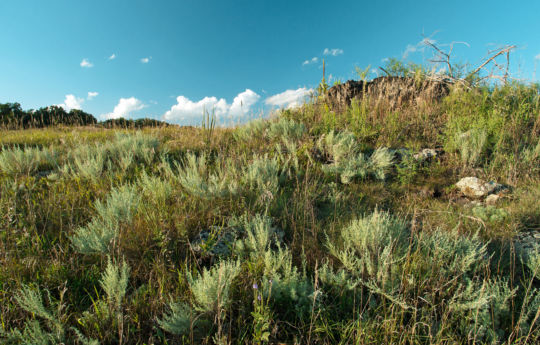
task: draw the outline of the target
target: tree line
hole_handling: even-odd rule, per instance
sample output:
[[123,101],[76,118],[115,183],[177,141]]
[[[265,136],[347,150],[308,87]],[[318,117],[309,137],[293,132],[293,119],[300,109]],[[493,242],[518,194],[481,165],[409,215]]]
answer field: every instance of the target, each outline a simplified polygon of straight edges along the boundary
[[153,119],[145,118],[135,120],[122,118],[116,119],[110,119],[99,123],[93,115],[78,109],[72,109],[68,112],[62,107],[54,105],[40,108],[36,110],[22,110],[20,103],[0,103],[0,128],[5,129],[18,129],[41,128],[55,126],[97,126],[107,128],[133,128],[169,126],[165,122]]

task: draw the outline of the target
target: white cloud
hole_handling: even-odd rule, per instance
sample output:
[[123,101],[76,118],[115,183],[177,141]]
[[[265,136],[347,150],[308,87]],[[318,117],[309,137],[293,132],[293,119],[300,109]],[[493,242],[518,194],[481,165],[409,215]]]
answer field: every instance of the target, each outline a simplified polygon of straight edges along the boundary
[[402,55],[402,56],[404,59],[408,57],[409,55],[409,54],[413,53],[417,51],[418,47],[415,45],[408,44],[405,50]]
[[325,49],[323,53],[324,55],[328,55],[337,56],[342,54],[345,52],[341,49],[337,48],[332,49],[326,48]]
[[540,53],[538,54],[533,58],[536,60],[540,60]]
[[87,99],[90,100],[94,98],[100,94],[97,92],[88,92],[88,94]]
[[150,62],[151,57],[145,57],[140,59],[141,63],[145,64]]
[[146,106],[142,102],[134,97],[128,98],[120,98],[119,102],[114,108],[113,112],[106,114],[101,115],[102,118],[109,119],[115,119],[123,117],[125,118],[129,117],[130,113],[143,109]]
[[63,108],[67,111],[69,111],[73,109],[79,109],[80,111],[83,101],[84,103],[84,98],[78,98],[72,94],[69,94],[65,96],[65,98],[64,103],[57,105]]
[[[409,44],[407,45],[405,50],[402,55],[402,58],[405,59],[411,54],[417,52],[424,52],[426,47],[430,44],[436,44],[437,42],[436,40],[429,38],[425,38],[415,44]],[[455,42],[458,43],[463,43],[461,42]]]
[[81,61],[80,66],[85,68],[89,68],[93,67],[93,64],[86,58],[85,58]]
[[318,62],[318,57],[313,57],[313,58],[309,60],[305,60],[302,64],[302,66],[308,65],[314,63]]
[[213,114],[218,118],[223,117],[236,117],[248,114],[254,104],[258,102],[260,96],[249,88],[238,94],[230,105],[224,98],[217,99],[216,97],[207,97],[195,102],[184,96],[177,96],[177,104],[173,105],[163,116],[163,120],[179,122],[199,119],[206,113]]
[[238,94],[234,99],[232,104],[229,109],[229,116],[241,116],[247,113],[254,104],[257,103],[260,98],[258,94],[253,91],[247,88],[244,92]]
[[272,96],[267,98],[264,102],[268,105],[289,109],[301,106],[309,95],[313,92],[313,89],[300,88],[296,90],[287,90],[281,93]]
[[116,58],[116,54],[113,53],[108,59],[109,60],[114,60]]

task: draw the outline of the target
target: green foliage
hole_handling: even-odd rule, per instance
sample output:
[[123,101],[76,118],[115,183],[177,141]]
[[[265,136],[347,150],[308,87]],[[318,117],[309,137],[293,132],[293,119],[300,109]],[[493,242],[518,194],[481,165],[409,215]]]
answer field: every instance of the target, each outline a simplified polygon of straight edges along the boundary
[[13,175],[29,175],[37,172],[40,167],[44,165],[51,167],[56,166],[56,152],[53,150],[45,148],[41,148],[27,147],[23,148],[19,147],[15,147],[11,149],[4,147],[0,153],[0,171],[6,174]]
[[275,120],[256,119],[251,121],[235,130],[234,137],[239,141],[249,141],[258,138],[264,137],[273,140],[277,139],[288,140],[299,140],[306,132],[306,126],[291,119],[288,119],[284,117],[280,117],[279,119]]
[[264,119],[257,119],[250,121],[246,124],[236,128],[233,134],[236,140],[240,141],[244,141],[244,142],[252,140],[254,138],[262,137],[264,133],[270,124],[270,122]]
[[[48,303],[52,311],[46,308],[40,291],[33,289],[28,286],[24,286],[15,296],[15,299],[21,308],[26,312],[31,314],[33,319],[25,322],[24,328],[22,332],[18,329],[11,329],[8,333],[0,327],[0,340],[5,344],[20,344],[29,345],[36,344],[51,345],[65,343],[68,339],[68,330],[64,323],[66,318],[65,307],[62,303],[62,300],[54,302],[48,290],[46,290]],[[73,329],[83,344],[96,345],[98,341],[85,338],[77,329]],[[60,294],[62,298],[65,291]],[[40,323],[39,319],[43,320]],[[56,310],[52,309],[54,306]]]
[[355,136],[350,132],[346,131],[338,133],[332,131],[326,135],[321,137],[318,142],[318,147],[332,163],[323,165],[323,171],[327,174],[340,176],[341,182],[345,184],[350,184],[356,178],[364,179],[371,176],[379,180],[384,180],[393,165],[394,154],[386,148],[378,148],[369,157],[360,151],[360,147]]
[[284,118],[279,118],[279,121],[271,122],[267,130],[267,136],[271,138],[279,138],[291,140],[298,140],[303,136],[306,131],[306,127],[301,123],[296,122],[292,120]]
[[481,162],[482,155],[486,152],[487,146],[487,136],[485,131],[481,129],[472,129],[467,132],[463,133],[458,133],[454,141],[460,154],[462,163],[466,166],[474,166]]
[[262,157],[256,157],[256,155],[243,171],[242,182],[247,188],[257,192],[258,195],[272,199],[276,196],[280,184],[283,180],[283,177],[280,172],[281,168],[277,158],[269,158],[268,156]]
[[344,268],[353,274],[361,277],[365,275],[371,278],[376,279],[378,283],[384,284],[389,283],[395,285],[396,281],[388,282],[392,275],[396,279],[395,271],[398,267],[392,263],[397,261],[405,254],[408,242],[408,229],[405,222],[384,212],[376,210],[373,214],[353,221],[346,227],[341,230],[341,245],[334,242],[328,242],[329,252],[340,261]]
[[121,265],[117,265],[111,262],[109,257],[106,269],[101,278],[100,283],[107,296],[109,302],[116,311],[120,310],[121,305],[126,293],[130,268],[124,261]]
[[240,228],[245,234],[245,238],[238,241],[235,246],[235,252],[240,256],[244,256],[256,258],[264,256],[273,246],[278,246],[281,241],[281,237],[276,228],[272,227],[272,218],[258,214],[254,217],[249,217],[247,214],[237,218],[233,218],[230,222],[229,225],[236,228]]
[[73,245],[79,252],[87,254],[96,253],[108,253],[110,245],[117,235],[122,224],[129,224],[132,220],[140,202],[140,196],[133,186],[126,185],[112,190],[104,203],[99,200],[95,203],[96,215],[86,226],[77,229],[71,239]]
[[473,215],[481,219],[486,222],[494,222],[494,223],[503,221],[509,217],[508,213],[504,209],[498,208],[490,205],[488,206],[477,206],[472,209]]
[[235,174],[236,168],[231,160],[226,159],[222,162],[218,162],[217,166],[212,171],[205,153],[198,157],[192,153],[188,153],[183,163],[183,167],[179,167],[178,175],[178,179],[183,188],[191,195],[204,199],[208,199],[221,198],[235,195],[238,191],[238,184]]
[[218,315],[228,308],[232,302],[231,295],[231,287],[234,280],[240,272],[240,266],[239,262],[223,261],[209,269],[204,268],[199,276],[194,277],[188,272],[187,278],[190,286],[194,301],[194,308],[198,311],[214,315]]
[[67,112],[61,107],[55,105],[41,108],[35,111],[33,110],[26,111],[22,110],[19,103],[7,103],[5,104],[0,104],[0,127],[10,129],[33,128],[41,128],[51,126],[61,125],[76,126],[93,125],[98,122],[93,116],[78,109],[73,109]]
[[180,303],[170,302],[169,307],[170,311],[164,315],[163,319],[158,320],[158,325],[164,330],[173,334],[180,335],[188,333],[191,328],[192,312],[190,307],[184,303]]
[[385,63],[384,70],[389,76],[408,77],[413,76],[424,75],[424,76],[428,74],[428,72],[424,66],[411,62],[405,62],[396,58],[389,58]]
[[[540,226],[540,182],[539,105],[538,88],[531,85],[510,85],[463,89],[456,85],[442,102],[427,100],[391,108],[387,103],[364,100],[339,113],[318,102],[280,112],[278,119],[258,120],[234,129],[215,127],[205,121],[203,128],[173,126],[136,131],[96,128],[51,128],[44,130],[5,130],[0,134],[3,158],[10,162],[0,173],[0,343],[55,344],[231,343],[395,344],[534,344],[540,342],[539,254],[513,237],[518,233],[534,234]],[[467,207],[452,185],[464,176],[472,176],[512,186],[498,206]],[[442,153],[432,160],[416,161],[411,153],[421,148],[442,148]],[[224,255],[208,255],[218,247]],[[30,282],[43,289],[28,288]],[[394,165],[394,152],[401,160]],[[515,258],[512,241],[519,252]]]

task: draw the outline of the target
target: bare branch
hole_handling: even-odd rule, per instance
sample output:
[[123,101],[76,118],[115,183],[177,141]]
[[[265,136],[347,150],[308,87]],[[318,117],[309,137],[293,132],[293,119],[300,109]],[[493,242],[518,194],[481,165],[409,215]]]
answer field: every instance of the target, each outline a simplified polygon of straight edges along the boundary
[[[494,51],[497,52],[485,61],[471,73],[470,72],[469,76],[472,76],[479,72],[480,70],[486,66],[489,62],[493,60],[497,57],[505,53],[507,53],[508,58],[507,61],[509,61],[509,55],[510,51],[516,48],[518,46],[513,45],[511,46],[507,46]],[[508,68],[508,63],[507,65],[507,70]]]

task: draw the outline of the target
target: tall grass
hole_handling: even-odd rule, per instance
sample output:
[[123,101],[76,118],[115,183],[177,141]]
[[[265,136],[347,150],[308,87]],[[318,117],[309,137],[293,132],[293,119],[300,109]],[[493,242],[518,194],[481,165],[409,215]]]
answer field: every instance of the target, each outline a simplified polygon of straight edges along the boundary
[[[315,344],[536,344],[540,339],[540,273],[536,235],[540,226],[539,112],[537,88],[524,84],[466,90],[456,88],[440,102],[420,102],[398,106],[366,97],[339,113],[318,101],[297,109],[283,110],[277,118],[256,120],[238,128],[163,128],[132,131],[74,129],[5,133],[0,159],[0,343],[17,344],[77,343],[88,344],[264,343]],[[467,199],[452,186],[465,175],[510,185],[494,206]],[[413,154],[424,148],[437,148],[441,154],[430,160],[416,161]],[[218,245],[226,255],[208,255]]]

